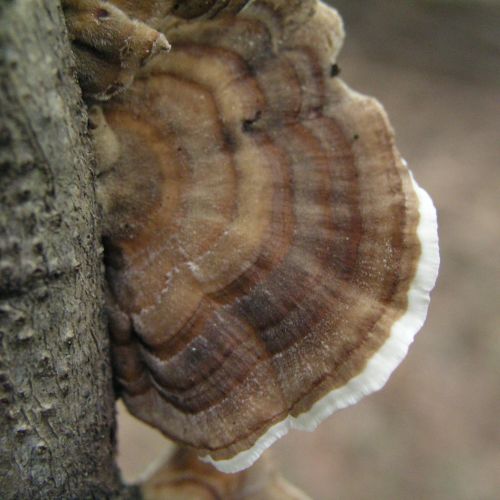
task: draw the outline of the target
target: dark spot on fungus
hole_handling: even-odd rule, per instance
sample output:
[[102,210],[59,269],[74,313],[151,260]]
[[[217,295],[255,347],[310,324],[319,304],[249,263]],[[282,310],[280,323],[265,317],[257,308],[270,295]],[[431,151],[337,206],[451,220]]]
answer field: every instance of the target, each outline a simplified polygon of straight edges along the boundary
[[228,151],[232,153],[236,151],[236,142],[231,132],[228,128],[224,127],[222,131],[225,146],[226,146]]
[[110,17],[110,14],[108,10],[103,8],[99,8],[96,12],[96,17],[99,21],[100,20],[106,19]]
[[248,132],[252,131],[252,128],[255,123],[261,118],[262,114],[263,113],[259,110],[258,110],[253,118],[244,120],[242,125],[242,129],[244,132]]
[[330,77],[335,77],[339,75],[341,71],[339,66],[337,64],[333,64],[330,69]]

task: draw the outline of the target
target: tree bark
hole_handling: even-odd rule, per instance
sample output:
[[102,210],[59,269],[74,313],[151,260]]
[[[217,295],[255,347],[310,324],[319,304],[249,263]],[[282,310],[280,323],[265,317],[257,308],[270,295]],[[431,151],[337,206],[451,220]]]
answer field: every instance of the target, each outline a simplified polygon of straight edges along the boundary
[[107,335],[103,314],[103,273],[99,240],[98,213],[93,184],[92,153],[86,133],[86,115],[73,74],[73,62],[59,2],[48,0],[3,0],[0,4],[0,490],[2,499],[73,498],[131,498],[136,492],[124,488],[114,463],[114,401]]

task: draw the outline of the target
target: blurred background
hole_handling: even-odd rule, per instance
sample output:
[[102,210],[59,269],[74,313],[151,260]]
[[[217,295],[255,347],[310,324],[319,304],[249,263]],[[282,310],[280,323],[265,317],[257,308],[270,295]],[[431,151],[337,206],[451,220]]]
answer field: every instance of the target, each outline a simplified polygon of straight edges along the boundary
[[[343,16],[348,34],[339,61],[342,78],[354,89],[377,97],[386,107],[397,134],[397,143],[419,183],[429,192],[439,210],[442,266],[426,323],[405,360],[382,391],[331,417],[312,434],[292,432],[274,447],[274,459],[287,478],[317,500],[419,499],[500,500],[500,77],[500,4],[496,1],[339,0],[330,2]],[[131,418],[121,406],[119,410],[119,462],[126,480],[134,480],[154,458],[164,454],[170,445],[161,435]]]

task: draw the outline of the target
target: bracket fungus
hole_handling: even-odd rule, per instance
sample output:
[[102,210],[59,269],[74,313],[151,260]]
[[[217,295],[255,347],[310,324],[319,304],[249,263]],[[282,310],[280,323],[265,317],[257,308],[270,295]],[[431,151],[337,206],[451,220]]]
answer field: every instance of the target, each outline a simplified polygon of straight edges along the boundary
[[115,5],[166,36],[173,50],[149,58],[138,70],[130,87],[92,112],[92,121],[99,167],[98,192],[103,207],[111,339],[116,380],[129,411],[176,442],[188,447],[226,473],[249,467],[266,448],[292,428],[311,430],[330,414],[381,388],[405,355],[413,338],[424,322],[439,263],[436,214],[430,197],[417,185],[394,144],[394,133],[379,102],[350,90],[332,71],[345,34],[337,11],[316,0],[296,1],[274,0],[187,2],[116,0]]

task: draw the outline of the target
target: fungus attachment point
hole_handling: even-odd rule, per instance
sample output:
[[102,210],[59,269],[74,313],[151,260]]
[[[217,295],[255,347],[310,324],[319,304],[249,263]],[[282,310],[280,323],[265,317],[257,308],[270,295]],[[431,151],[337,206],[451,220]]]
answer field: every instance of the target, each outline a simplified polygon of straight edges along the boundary
[[185,445],[223,471],[235,472],[251,465],[267,447],[291,428],[311,430],[330,414],[381,388],[404,355],[424,320],[439,261],[435,210],[429,197],[415,183],[395,147],[393,132],[382,107],[375,100],[351,91],[339,78],[331,78],[344,33],[337,12],[316,1],[263,0],[244,3],[244,8],[222,9],[196,21],[165,17],[173,52],[150,60],[127,91],[104,104],[95,133],[103,168],[99,178],[99,194],[106,213],[107,275],[110,291],[109,312],[116,377],[129,410],[180,444]]

